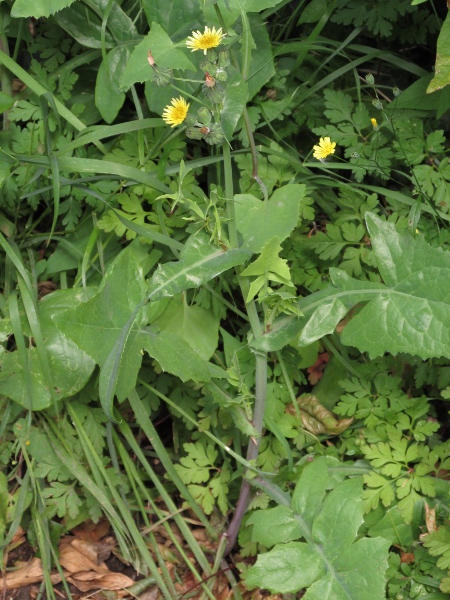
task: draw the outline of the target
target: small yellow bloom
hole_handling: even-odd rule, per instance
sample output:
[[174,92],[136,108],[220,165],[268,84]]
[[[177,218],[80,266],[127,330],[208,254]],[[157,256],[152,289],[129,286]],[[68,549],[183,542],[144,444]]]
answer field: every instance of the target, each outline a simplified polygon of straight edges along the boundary
[[322,138],[322,136],[319,141],[319,144],[314,146],[313,149],[314,151],[313,156],[318,159],[322,161],[331,154],[334,154],[335,150],[336,142],[331,142],[329,137]]
[[185,119],[187,115],[190,104],[186,102],[185,98],[180,97],[176,99],[172,99],[171,104],[166,106],[163,112],[162,116],[163,120],[173,128],[174,127],[181,124]]
[[222,33],[222,27],[216,31],[215,26],[211,29],[206,25],[203,34],[199,31],[193,32],[191,36],[187,38],[186,45],[187,47],[192,49],[191,52],[198,50],[203,50],[205,55],[207,54],[207,50],[217,47],[221,42],[222,38],[226,35]]
[[370,120],[372,125],[374,126],[372,127],[377,127],[378,125],[376,118],[371,118],[371,120]]

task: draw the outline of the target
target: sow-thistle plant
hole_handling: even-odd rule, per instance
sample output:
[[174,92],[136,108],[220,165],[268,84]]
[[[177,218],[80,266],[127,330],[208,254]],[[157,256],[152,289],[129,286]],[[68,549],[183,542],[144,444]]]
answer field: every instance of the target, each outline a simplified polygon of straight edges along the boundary
[[[162,116],[163,120],[172,128],[183,123],[187,125],[186,134],[189,139],[203,140],[212,145],[221,144],[224,140],[223,130],[219,119],[226,90],[226,82],[228,78],[227,68],[231,65],[227,50],[214,51],[220,44],[224,36],[221,29],[210,28],[206,26],[204,32],[196,31],[186,40],[186,46],[193,51],[202,50],[208,58],[199,65],[205,77],[201,90],[211,106],[203,106],[194,114],[187,114],[190,104],[182,97],[172,99],[171,103],[165,107]],[[154,72],[153,82],[158,86],[169,85],[174,77],[171,69],[162,69],[157,66],[150,50],[148,56],[148,61]]]

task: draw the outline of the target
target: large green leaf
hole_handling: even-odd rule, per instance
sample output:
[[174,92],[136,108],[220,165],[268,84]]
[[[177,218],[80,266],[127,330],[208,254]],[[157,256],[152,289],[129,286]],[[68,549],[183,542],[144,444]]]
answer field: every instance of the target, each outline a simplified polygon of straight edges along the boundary
[[225,251],[212,247],[207,237],[202,235],[193,235],[187,242],[180,256],[180,261],[160,265],[150,280],[149,284],[148,297],[152,302],[165,297],[172,297],[187,289],[196,288],[223,272],[229,269],[242,264],[251,256],[251,252],[245,249],[238,248]]
[[[91,48],[102,48],[102,21],[94,12],[89,10],[81,1],[76,3],[58,13],[53,17],[61,28],[82,45]],[[109,31],[105,31],[105,48],[112,48],[115,44],[114,38]],[[89,18],[85,18],[88,13]]]
[[192,380],[196,382],[203,382],[211,380],[207,364],[191,347],[185,340],[178,335],[167,331],[157,332],[153,332],[147,328],[145,338],[143,335],[143,347],[152,357],[158,361],[162,369],[175,375],[183,381]]
[[185,246],[178,262],[160,265],[150,280],[147,294],[142,265],[145,260],[138,245],[132,245],[122,251],[110,266],[96,295],[88,301],[57,318],[58,327],[101,366],[100,395],[103,408],[109,417],[113,418],[112,406],[114,394],[122,401],[135,386],[138,371],[141,365],[143,348],[159,362],[162,368],[185,380],[189,378],[197,382],[210,380],[210,375],[207,364],[183,338],[168,331],[159,332],[146,327],[147,319],[146,303],[175,295],[186,289],[197,287],[224,271],[245,262],[250,254],[248,250],[234,249],[227,252],[212,247],[204,235],[192,236]]
[[221,114],[221,122],[226,139],[230,141],[238,121],[242,115],[245,108],[248,97],[248,87],[247,83],[243,81],[241,74],[235,69],[231,67],[229,68],[230,75],[228,79]]
[[247,81],[249,98],[253,98],[270,79],[275,74],[275,70],[272,51],[272,46],[267,29],[266,23],[264,23],[260,15],[255,14],[248,15],[249,32],[252,36],[255,47],[252,51]]
[[130,55],[130,51],[127,45],[114,47],[107,55],[106,60],[102,61],[97,76],[95,91],[95,103],[99,111],[103,118],[107,123],[111,123],[116,117],[125,100],[126,95],[121,89],[119,83]]
[[187,50],[182,50],[176,47],[162,27],[157,23],[153,23],[150,31],[146,37],[136,46],[131,55],[121,79],[121,87],[127,89],[133,84],[137,82],[145,82],[153,79],[154,73],[152,68],[148,62],[148,52],[150,49],[158,67],[170,69],[184,69],[195,71],[197,70],[186,54]]
[[[45,297],[39,304],[39,311],[38,315],[45,347],[48,356],[54,389],[54,396],[57,400],[72,396],[82,389],[86,384],[94,369],[95,364],[91,357],[55,327],[52,318],[59,314],[63,316],[68,306],[72,307],[86,300],[84,292],[80,290],[71,290],[66,292],[58,291]],[[22,363],[19,352],[8,352],[4,354],[2,361],[2,370],[0,378],[0,393],[31,410],[42,410],[49,407],[52,403],[52,397],[45,378],[36,348],[28,348],[26,352],[26,366]],[[27,370],[31,384],[32,405],[29,407],[28,391],[26,383],[25,369]]]
[[36,0],[32,2],[28,0],[16,0],[11,11],[11,15],[16,18],[23,17],[31,17],[36,18],[47,17],[67,7],[76,0]]
[[206,360],[210,359],[217,347],[218,341],[219,318],[211,311],[197,305],[188,305],[183,297],[181,296],[171,299],[162,315],[151,323],[163,331],[174,333],[183,338],[196,353]]
[[430,246],[421,236],[412,237],[409,232],[397,233],[394,225],[383,221],[374,215],[368,214],[366,219],[379,270],[387,288],[375,296],[345,327],[342,337],[343,343],[355,346],[362,351],[368,351],[371,357],[381,356],[387,351],[393,354],[404,352],[417,355],[424,359],[443,356],[450,357],[450,255],[447,251]]
[[[145,285],[144,274],[138,257],[133,246],[128,246],[113,262],[108,269],[97,293],[90,300],[71,309],[55,317],[55,321],[58,327],[101,366],[105,364],[109,354],[121,332],[136,307],[145,296]],[[139,328],[145,324],[145,311],[141,309],[135,320],[135,326],[128,338],[121,366],[117,396],[123,400],[134,386],[142,358],[141,350],[142,345],[138,337]]]
[[288,184],[276,190],[268,201],[262,201],[250,194],[239,194],[235,196],[236,214],[236,220],[237,228],[243,238],[245,246],[254,252],[259,253],[268,241],[276,236],[280,242],[287,238],[296,226],[299,217],[301,202],[305,193],[305,186],[301,184]]
[[142,5],[144,9],[149,25],[153,22],[158,23],[175,42],[179,41],[191,34],[193,30],[199,30],[203,21],[203,12],[199,0],[142,0]]
[[[54,317],[58,327],[101,367],[100,386],[101,397],[105,397],[110,381],[110,373],[115,372],[114,390],[120,400],[125,399],[135,385],[137,376],[142,360],[142,349],[146,350],[150,356],[158,361],[163,369],[177,376],[182,380],[209,381],[210,375],[207,364],[182,337],[172,332],[154,330],[146,327],[147,317],[145,303],[145,293],[146,287],[142,265],[145,264],[145,255],[136,244],[128,247],[118,256],[110,266],[97,293],[89,300],[81,304],[68,306],[64,312],[59,311]],[[112,352],[123,334],[125,328],[126,334],[122,343],[122,351],[118,360],[116,354]],[[109,395],[109,404],[103,403],[104,411],[112,418],[112,395]]]
[[[275,528],[268,519],[268,510],[255,511],[250,520],[253,527],[252,540],[267,545],[272,545],[271,534],[278,542],[271,551],[258,556],[256,564],[250,568],[246,577],[246,585],[269,589],[275,593],[294,593],[304,588],[309,588],[304,596],[308,600],[381,600],[385,598],[385,582],[384,573],[387,567],[389,543],[385,540],[378,538],[373,539],[363,538],[356,541],[358,530],[363,521],[362,478],[356,477],[342,481],[326,496],[326,488],[333,484],[328,474],[326,460],[319,458],[305,468],[294,492],[294,499],[289,507],[289,500],[281,498],[282,510],[271,514],[275,520]],[[292,542],[293,536],[304,538],[304,542]],[[286,537],[281,541],[283,532]]]
[[354,346],[373,357],[380,356],[387,352],[394,354],[404,352],[426,358],[443,356],[450,357],[450,255],[446,250],[431,247],[421,236],[414,237],[408,232],[398,233],[394,225],[386,222],[375,215],[368,213],[366,219],[378,268],[385,284],[354,280],[338,269],[330,269],[332,286],[300,301],[300,307],[305,316],[299,319],[287,317],[276,322],[269,333],[251,343],[254,347],[265,351],[279,349],[303,329],[298,343],[306,345],[332,331],[349,309],[359,303],[368,303],[347,324],[342,334],[343,343]]
[[427,93],[431,93],[442,88],[450,83],[450,13],[448,13],[444,22],[437,41],[437,52],[436,59],[435,74],[427,89]]

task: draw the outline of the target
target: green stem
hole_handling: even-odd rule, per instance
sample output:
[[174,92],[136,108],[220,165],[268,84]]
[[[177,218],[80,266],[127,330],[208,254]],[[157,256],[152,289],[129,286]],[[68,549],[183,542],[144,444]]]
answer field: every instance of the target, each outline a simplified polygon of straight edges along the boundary
[[234,248],[238,247],[238,243],[236,222],[233,187],[231,156],[229,145],[226,141],[222,146],[224,163],[225,187],[225,192],[227,212],[228,222],[228,236],[231,247]]
[[[250,149],[252,160],[252,179],[260,186],[265,200],[267,200],[267,188],[259,177],[258,174],[258,161],[257,152],[250,120],[247,109],[245,106],[243,113],[244,124],[249,142]],[[214,4],[215,10],[224,33],[228,31],[220,9],[218,5]],[[244,80],[246,80],[248,76],[249,62],[249,55],[245,53],[244,64],[242,68],[242,75]],[[234,67],[239,70],[239,63],[236,54],[230,46],[230,56]],[[244,26],[244,18],[243,20],[243,28]],[[247,40],[247,33],[245,35]]]
[[[264,352],[256,355],[256,366],[255,399],[252,424],[257,433],[255,437],[250,439],[247,452],[247,461],[257,461],[263,425],[267,388],[267,356]],[[230,148],[227,143],[223,143],[223,149],[225,184],[225,191],[228,221],[228,234],[231,247],[237,247],[238,243],[235,213],[232,171]],[[250,481],[244,478],[233,518],[227,531],[224,536],[227,540],[225,553],[229,553],[235,543],[237,536],[250,497]],[[245,304],[253,336],[257,338],[264,334],[254,300]],[[247,279],[238,275],[238,279],[244,299],[248,297],[249,284]]]

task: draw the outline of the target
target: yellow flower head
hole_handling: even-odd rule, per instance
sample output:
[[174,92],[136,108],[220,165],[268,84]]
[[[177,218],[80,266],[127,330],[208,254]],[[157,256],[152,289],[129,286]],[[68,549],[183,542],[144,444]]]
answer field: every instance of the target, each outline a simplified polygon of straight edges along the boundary
[[313,156],[318,159],[322,161],[331,154],[334,154],[335,150],[336,142],[331,142],[329,137],[322,138],[322,136],[319,141],[319,144],[314,146],[313,149],[314,151]]
[[185,119],[187,115],[190,104],[186,102],[185,98],[180,97],[172,99],[171,104],[166,106],[163,112],[162,116],[163,120],[173,128],[174,127],[181,124]]
[[191,36],[187,38],[186,45],[192,52],[198,50],[203,50],[205,55],[207,54],[207,50],[217,47],[221,42],[225,34],[222,33],[222,27],[216,31],[215,26],[211,29],[206,25],[203,34],[199,31],[193,32]]
[[372,125],[374,126],[372,127],[377,127],[378,124],[376,118],[372,118],[370,120]]

